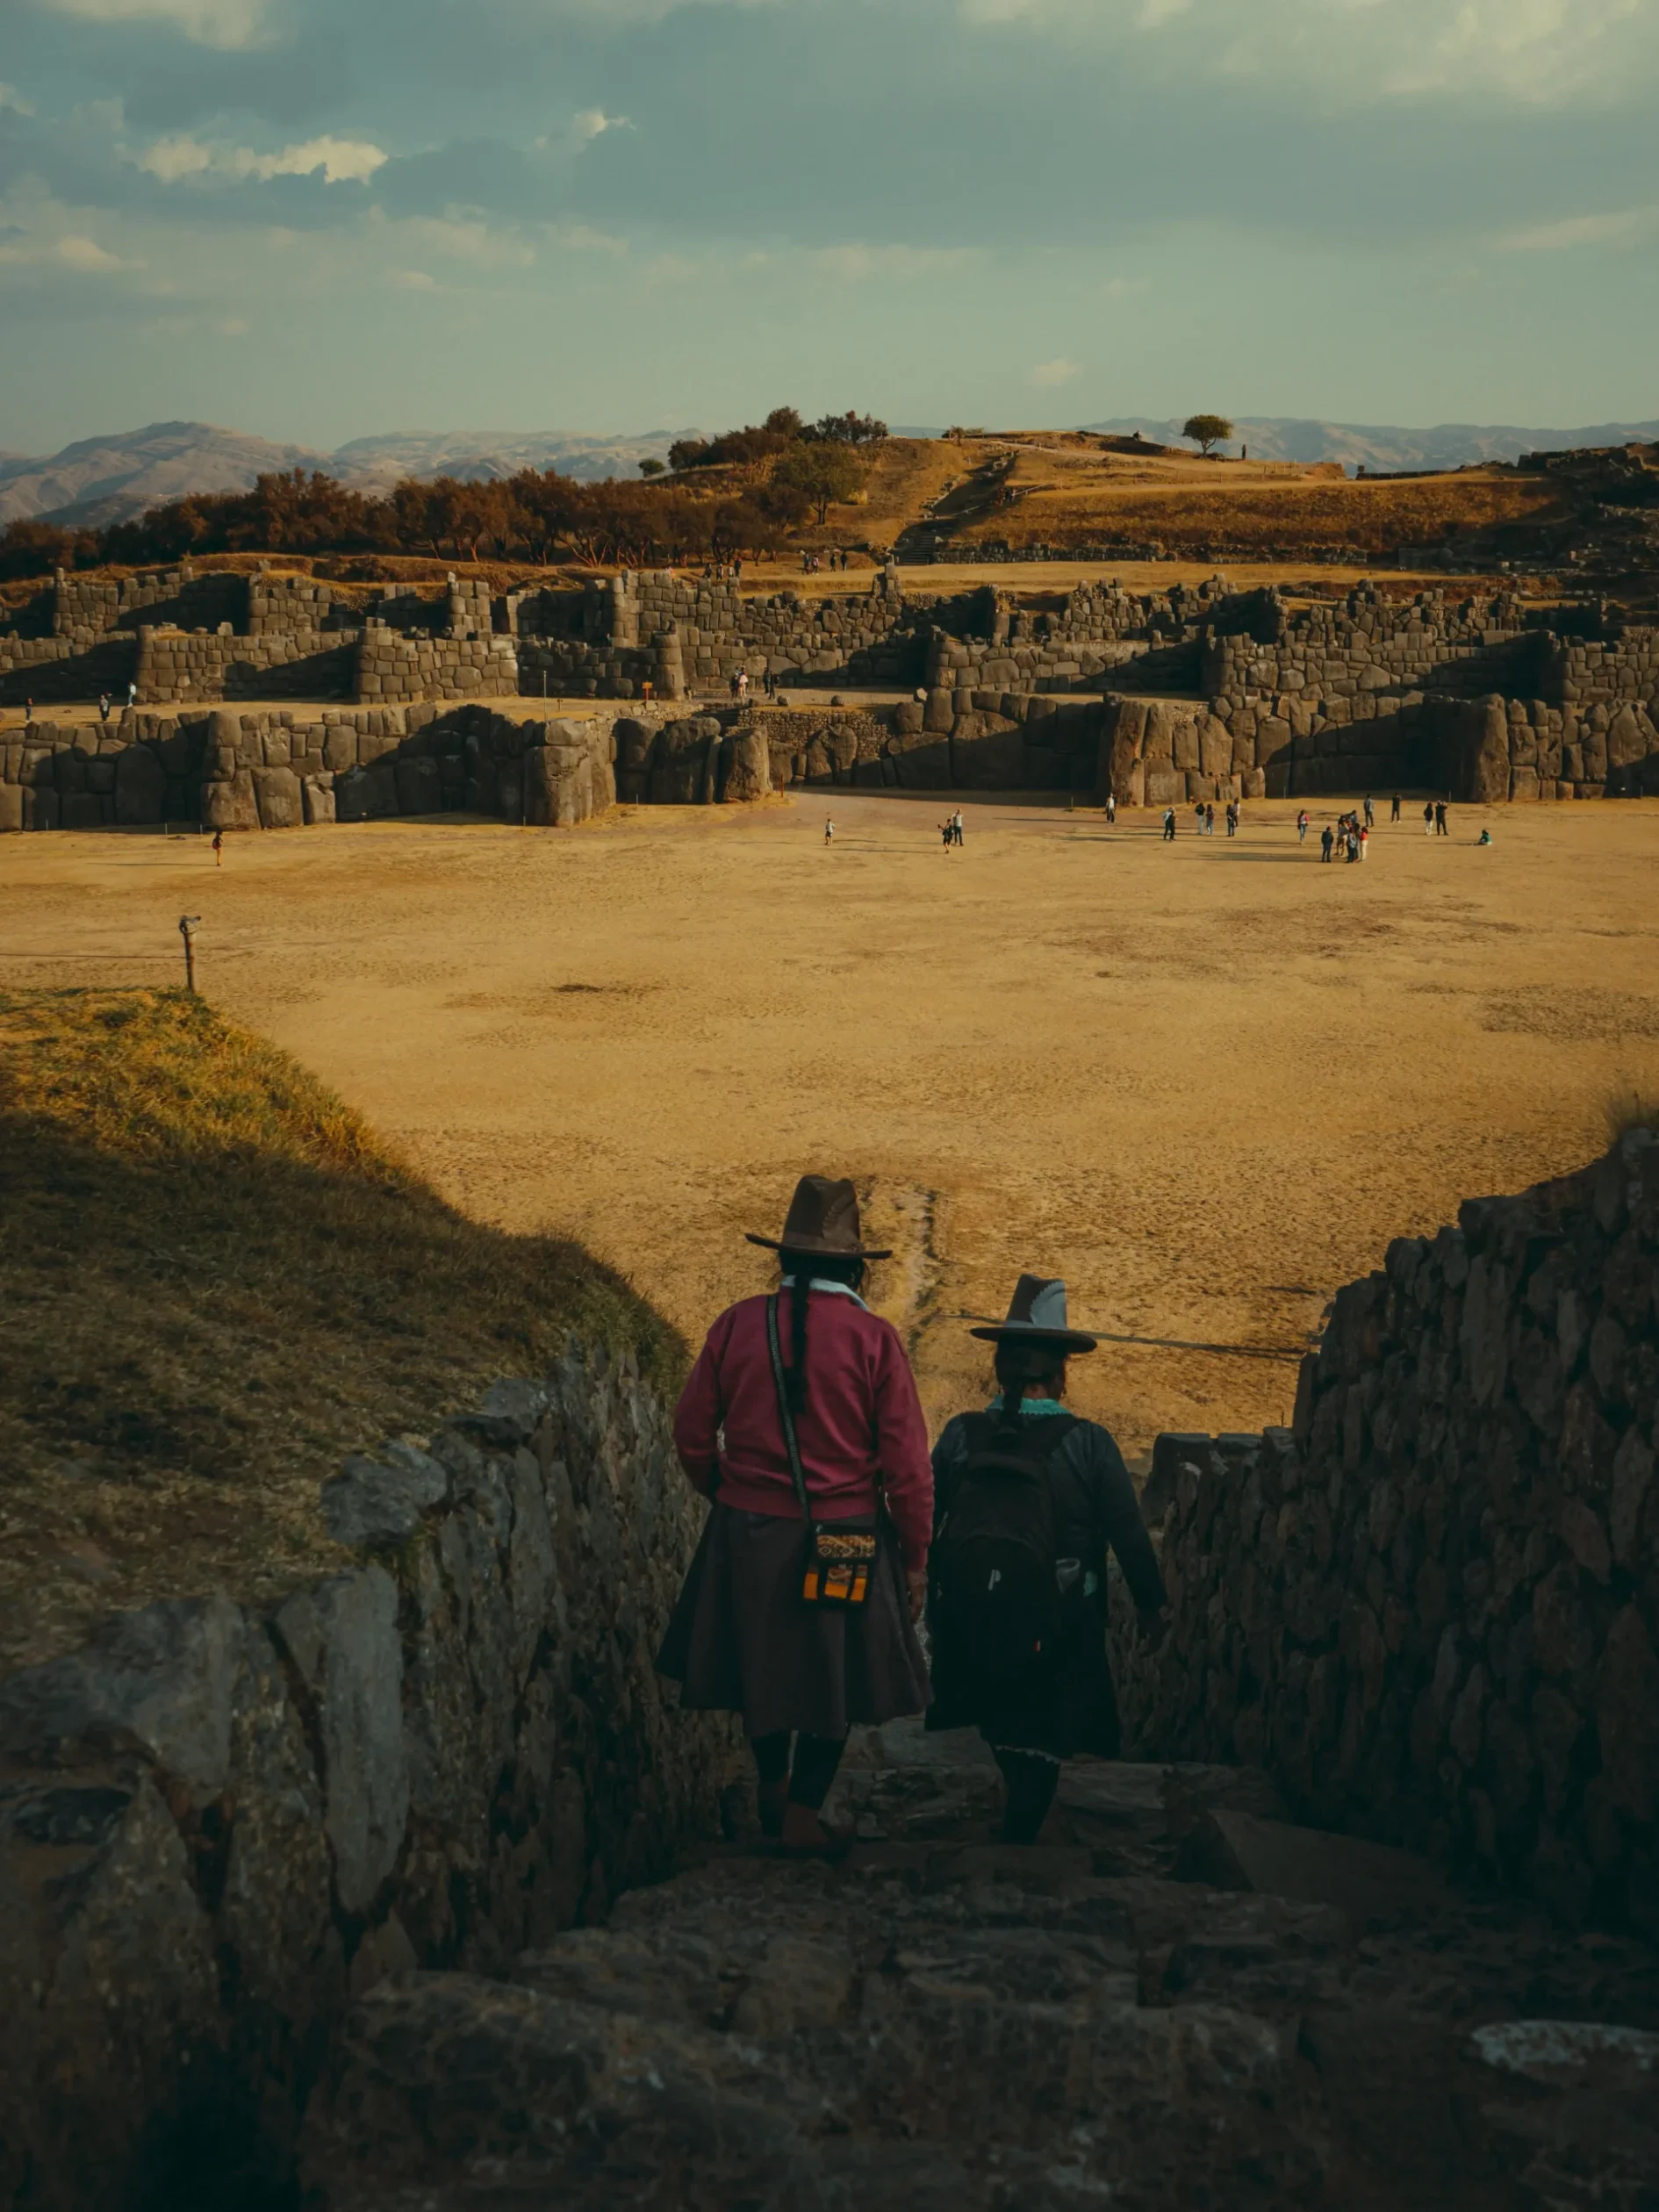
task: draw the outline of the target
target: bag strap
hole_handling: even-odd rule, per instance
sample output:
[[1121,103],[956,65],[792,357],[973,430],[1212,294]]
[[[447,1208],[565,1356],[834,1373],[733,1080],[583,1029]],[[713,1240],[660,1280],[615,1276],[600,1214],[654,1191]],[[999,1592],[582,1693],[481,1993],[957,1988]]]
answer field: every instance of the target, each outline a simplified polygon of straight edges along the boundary
[[[767,1338],[779,1416],[793,1482],[803,1521],[810,1523],[811,1514],[793,1413],[789,1404],[779,1326],[779,1296],[773,1292],[766,1301]],[[808,1295],[798,1285],[792,1289],[792,1297]]]
[[976,1432],[980,1440],[976,1446],[970,1436],[969,1453],[993,1451],[999,1439],[1017,1440],[1021,1456],[1045,1461],[1082,1423],[1079,1417],[1066,1414],[1036,1417],[1017,1416],[1017,1426],[1002,1408],[995,1412],[980,1411],[966,1416],[968,1421],[981,1425]]

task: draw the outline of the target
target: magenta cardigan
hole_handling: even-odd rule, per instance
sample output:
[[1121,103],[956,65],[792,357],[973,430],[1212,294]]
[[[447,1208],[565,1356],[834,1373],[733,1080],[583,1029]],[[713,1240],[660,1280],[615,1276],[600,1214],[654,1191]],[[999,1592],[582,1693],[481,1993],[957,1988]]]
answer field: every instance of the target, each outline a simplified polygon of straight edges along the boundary
[[[880,1491],[897,1530],[907,1569],[919,1571],[925,1564],[931,1533],[933,1482],[925,1422],[906,1352],[894,1328],[850,1296],[815,1290],[810,1295],[805,1407],[796,1419],[797,1437],[814,1518],[829,1521],[873,1513]],[[697,1489],[732,1507],[788,1519],[799,1514],[784,1443],[766,1337],[765,1297],[757,1296],[726,1310],[713,1325],[679,1403],[674,1425],[676,1447],[687,1476]],[[791,1290],[779,1296],[779,1331],[786,1367],[791,1355]]]

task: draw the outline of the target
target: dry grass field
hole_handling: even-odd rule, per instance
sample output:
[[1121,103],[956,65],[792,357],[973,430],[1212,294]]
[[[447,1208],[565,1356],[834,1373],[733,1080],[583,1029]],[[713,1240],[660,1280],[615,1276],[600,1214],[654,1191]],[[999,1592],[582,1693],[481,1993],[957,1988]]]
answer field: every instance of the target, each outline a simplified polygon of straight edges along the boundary
[[[1659,803],[1462,810],[1448,841],[1384,824],[1364,865],[1325,867],[1294,838],[1292,806],[1252,806],[1239,840],[1159,842],[1156,820],[969,802],[966,851],[945,858],[935,830],[945,801],[839,794],[749,810],[632,810],[564,834],[440,820],[233,839],[217,872],[205,840],[138,834],[12,838],[0,881],[0,989],[150,987],[176,980],[180,912],[200,914],[201,981],[212,1008],[285,1048],[367,1121],[373,1140],[291,1074],[280,1079],[309,1131],[250,1209],[232,1178],[213,1227],[183,1212],[154,1147],[195,1143],[189,1070],[165,1106],[59,1097],[72,1137],[104,1117],[88,1202],[59,1220],[17,1203],[25,1152],[7,1151],[13,1264],[52,1244],[104,1318],[66,1332],[7,1297],[15,1385],[8,1463],[33,1470],[35,1542],[12,1562],[56,1619],[126,1598],[128,1554],[162,1540],[191,1497],[203,1530],[233,1528],[243,1456],[281,1476],[270,1541],[298,1556],[312,1485],[347,1449],[430,1415],[540,1348],[497,1320],[528,1296],[552,1335],[570,1296],[535,1238],[579,1239],[693,1340],[725,1301],[762,1287],[768,1265],[741,1232],[775,1226],[802,1168],[855,1174],[877,1233],[897,1246],[872,1294],[908,1334],[934,1424],[986,1388],[988,1354],[966,1334],[966,1317],[999,1313],[1022,1267],[1066,1275],[1075,1315],[1114,1339],[1075,1369],[1075,1398],[1138,1449],[1161,1427],[1247,1427],[1288,1416],[1298,1357],[1336,1287],[1379,1263],[1393,1235],[1435,1230],[1468,1195],[1522,1187],[1598,1149],[1611,1095],[1659,1088]],[[361,1216],[396,1215],[398,1291],[363,1291],[329,1254],[327,1208],[282,1218],[272,1195],[330,1180],[340,1146],[364,1163]],[[1,1037],[17,1113],[47,1095],[52,1066],[14,1002]],[[120,1434],[122,1408],[141,1423],[162,1407],[178,1435],[133,1457]],[[248,1389],[218,1312],[262,1347]],[[212,1414],[215,1390],[242,1405],[247,1453]],[[132,1191],[138,1225],[112,1224],[117,1186]],[[103,1377],[82,1416],[75,1383]]]
[[337,1560],[317,1514],[318,1475],[352,1447],[430,1423],[503,1372],[545,1365],[573,1328],[628,1350],[672,1388],[685,1351],[653,1314],[567,1241],[506,1234],[451,1210],[341,1102],[273,1045],[226,1023],[206,999],[178,989],[0,990],[0,1285],[7,1354],[0,1366],[0,1670],[72,1644],[90,1617],[111,1606],[224,1585],[258,1599]]
[[1450,526],[1467,534],[1499,523],[1537,521],[1555,510],[1561,490],[1546,479],[1498,468],[1397,480],[1346,480],[1339,465],[1205,460],[1182,454],[1143,458],[1101,450],[1098,442],[1076,438],[1042,442],[1023,438],[1007,485],[1014,501],[969,522],[959,535],[968,543],[988,539],[1019,545],[1087,542],[1090,535],[1158,542],[1177,553],[1212,542],[1266,553],[1288,545],[1353,546],[1356,560],[1442,542]]

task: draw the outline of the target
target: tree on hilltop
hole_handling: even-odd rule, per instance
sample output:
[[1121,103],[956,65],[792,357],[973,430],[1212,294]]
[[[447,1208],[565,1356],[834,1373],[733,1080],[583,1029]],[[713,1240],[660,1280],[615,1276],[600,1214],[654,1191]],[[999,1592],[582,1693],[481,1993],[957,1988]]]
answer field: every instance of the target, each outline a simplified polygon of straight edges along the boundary
[[641,459],[638,465],[642,477],[650,479],[665,474],[666,464],[664,461],[654,456],[645,456]]
[[886,422],[869,415],[860,415],[853,409],[843,414],[826,414],[801,434],[812,442],[851,446],[879,442],[888,436]]
[[1231,441],[1234,433],[1234,424],[1230,419],[1213,413],[1199,413],[1189,418],[1182,428],[1181,436],[1198,442],[1204,456],[1208,457],[1217,445]]
[[845,442],[817,440],[796,444],[773,468],[772,483],[784,491],[798,492],[810,503],[821,528],[826,521],[829,505],[850,502],[864,486],[865,471],[852,448]]

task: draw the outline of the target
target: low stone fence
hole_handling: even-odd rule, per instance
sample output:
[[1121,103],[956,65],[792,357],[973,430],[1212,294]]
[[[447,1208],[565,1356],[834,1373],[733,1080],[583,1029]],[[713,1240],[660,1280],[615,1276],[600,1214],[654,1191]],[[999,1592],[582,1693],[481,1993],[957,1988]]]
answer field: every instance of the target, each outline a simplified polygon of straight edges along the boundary
[[489,1973],[560,1928],[600,1918],[620,1889],[663,1875],[689,1835],[711,1829],[728,1741],[722,1725],[670,1710],[652,1663],[700,1519],[675,1462],[666,1408],[628,1368],[575,1347],[545,1381],[500,1383],[420,1448],[399,1441],[324,1485],[321,1512],[340,1548],[340,1571],[261,1610],[217,1594],[115,1616],[86,1648],[0,1683],[0,2201],[54,2212],[104,2212],[116,2204],[276,2201],[304,2103],[348,2001],[387,1974],[418,1966]]
[[1320,1349],[1304,1363],[1294,1429],[1239,1437],[1160,1439],[1146,1504],[1161,1534],[1173,1620],[1161,1653],[1121,1641],[1117,1655],[1130,1742],[1146,1756],[1264,1763],[1310,1820],[1410,1846],[1529,1889],[1562,1914],[1659,1929],[1659,1490],[1654,1476],[1659,1396],[1659,1139],[1638,1130],[1590,1169],[1519,1196],[1465,1203],[1457,1227],[1392,1245],[1384,1270],[1339,1292]]

